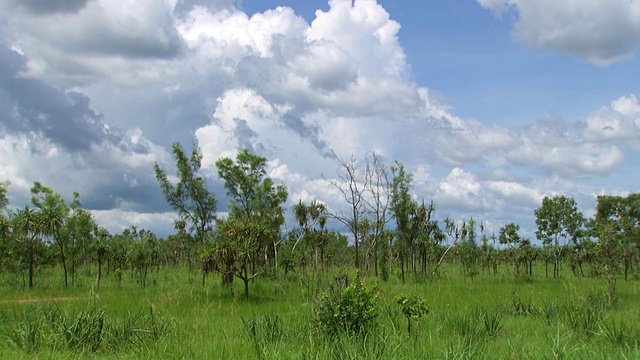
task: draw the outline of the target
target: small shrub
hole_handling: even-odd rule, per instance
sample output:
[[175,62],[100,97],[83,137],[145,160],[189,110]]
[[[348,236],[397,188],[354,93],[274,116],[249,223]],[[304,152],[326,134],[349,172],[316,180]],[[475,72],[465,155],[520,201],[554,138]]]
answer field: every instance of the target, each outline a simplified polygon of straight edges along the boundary
[[402,294],[395,299],[400,306],[403,314],[407,320],[407,330],[409,335],[411,332],[411,319],[418,319],[429,312],[429,309],[424,300],[424,299],[414,296],[409,296]]
[[379,298],[379,294],[375,286],[368,286],[361,282],[359,277],[359,273],[356,273],[356,277],[350,285],[341,291],[329,294],[323,293],[320,297],[315,312],[317,324],[324,334],[333,337],[343,333],[350,335],[360,335],[364,334],[374,326],[379,312],[377,304]]

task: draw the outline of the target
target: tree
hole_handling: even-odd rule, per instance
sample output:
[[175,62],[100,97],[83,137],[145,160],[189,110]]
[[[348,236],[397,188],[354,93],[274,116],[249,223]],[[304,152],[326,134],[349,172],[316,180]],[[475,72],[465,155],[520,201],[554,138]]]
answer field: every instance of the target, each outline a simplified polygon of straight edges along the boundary
[[460,242],[457,251],[458,256],[461,262],[464,277],[469,276],[472,280],[479,272],[477,268],[478,256],[478,247],[476,241],[476,221],[472,218],[468,221],[464,221],[460,229]]
[[535,210],[536,222],[538,229],[536,233],[537,238],[542,241],[544,245],[553,246],[554,268],[554,277],[558,278],[560,261],[564,250],[570,241],[575,246],[578,242],[581,229],[585,221],[582,213],[578,212],[576,203],[574,199],[563,196],[555,196],[552,198],[546,197],[543,199],[541,207]]
[[617,272],[623,267],[625,280],[627,279],[629,267],[637,257],[640,231],[640,194],[631,194],[625,197],[617,196],[598,196],[595,219],[590,220],[589,225],[592,235],[596,236],[598,240],[594,247],[595,262],[597,271],[603,271],[606,277],[611,298],[616,298]]
[[6,212],[6,209],[9,204],[9,200],[6,195],[9,182],[0,182],[0,273],[4,269],[5,263],[5,258],[8,258],[8,246],[9,248],[8,240],[11,234],[11,229],[8,216]]
[[94,233],[98,226],[92,214],[87,210],[81,207],[81,203],[76,192],[74,199],[70,205],[71,212],[68,217],[65,223],[64,236],[68,236],[68,244],[71,266],[71,283],[75,284],[77,269],[88,261],[90,262],[92,257],[92,252]]
[[387,169],[376,154],[372,153],[371,157],[367,159],[367,164],[366,169],[369,197],[365,199],[368,212],[372,222],[371,231],[371,245],[373,249],[374,275],[378,277],[378,261],[379,245],[382,238],[385,226],[391,219],[387,217],[387,211],[390,199],[389,195],[390,185]]
[[365,206],[364,195],[368,185],[369,178],[366,176],[363,177],[358,168],[357,163],[353,155],[347,160],[334,153],[333,154],[339,165],[338,180],[331,180],[330,182],[341,194],[344,201],[350,206],[349,213],[339,212],[330,213],[331,217],[337,220],[349,228],[354,238],[355,252],[355,268],[360,268],[360,253],[359,249],[361,238],[359,231],[360,227],[359,223],[365,214]]
[[32,208],[25,206],[24,208],[17,211],[11,219],[13,231],[14,239],[19,245],[20,254],[19,255],[23,261],[26,261],[28,269],[28,285],[30,289],[33,288],[34,283],[33,279],[37,258],[42,246],[41,237],[41,232],[39,214]]
[[174,141],[171,146],[175,158],[179,181],[174,185],[169,180],[166,171],[157,164],[154,164],[155,176],[160,185],[163,195],[167,201],[178,213],[180,220],[189,225],[191,231],[195,231],[195,240],[202,244],[206,242],[206,234],[211,231],[216,218],[217,200],[215,193],[207,191],[205,176],[199,174],[201,168],[202,154],[198,145],[194,141],[191,156],[188,158],[180,142]]
[[[40,214],[41,228],[42,235],[50,238],[57,244],[61,262],[63,267],[65,287],[68,287],[68,275],[66,253],[68,238],[67,234],[64,230],[65,223],[68,217],[70,210],[63,197],[59,194],[54,192],[51,188],[44,186],[36,181],[31,189],[31,203],[38,209]],[[75,193],[76,199],[79,195]]]
[[637,256],[640,249],[640,194],[630,194],[626,197],[616,196],[598,196],[598,200],[595,221],[601,229],[605,223],[610,223],[607,232],[612,239],[619,248],[623,261],[624,279],[628,280],[628,272]]
[[390,207],[396,222],[396,233],[401,264],[401,272],[402,282],[405,283],[405,270],[404,265],[407,257],[407,253],[411,247],[411,216],[414,210],[415,205],[409,193],[411,188],[412,174],[406,172],[404,165],[396,161],[396,166],[391,166],[393,177],[391,188],[391,196]]
[[598,241],[595,247],[595,255],[599,267],[605,274],[609,290],[609,295],[611,299],[615,299],[616,293],[617,274],[620,268],[622,255],[622,247],[620,241],[621,239],[618,225],[616,220],[606,217],[606,200],[601,204],[598,198],[598,207],[595,220],[588,223],[593,234],[598,237]]
[[230,273],[244,282],[246,299],[249,295],[249,282],[259,274],[256,268],[256,264],[261,248],[265,249],[265,267],[268,266],[269,253],[276,253],[272,247],[271,252],[267,250],[280,235],[280,228],[284,221],[284,213],[282,205],[286,200],[288,195],[285,185],[275,185],[272,179],[266,176],[266,159],[243,149],[237,154],[235,162],[229,158],[221,158],[216,163],[218,174],[225,182],[225,187],[230,198],[229,205],[229,216],[225,219],[218,221],[218,233],[220,240],[216,246],[218,257],[218,268],[223,274]]
[[500,228],[499,237],[499,241],[501,245],[508,245],[508,256],[513,264],[514,268],[514,276],[517,277],[519,276],[519,264],[517,250],[522,241],[522,239],[518,233],[520,226],[514,223],[510,223]]

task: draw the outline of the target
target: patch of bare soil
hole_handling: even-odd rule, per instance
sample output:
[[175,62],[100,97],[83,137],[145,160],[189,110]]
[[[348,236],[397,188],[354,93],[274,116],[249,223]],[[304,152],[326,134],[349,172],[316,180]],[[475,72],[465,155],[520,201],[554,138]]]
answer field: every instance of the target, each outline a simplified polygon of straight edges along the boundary
[[25,304],[29,303],[48,302],[60,302],[73,301],[89,299],[89,297],[85,296],[83,297],[60,297],[38,298],[33,298],[11,299],[6,299],[0,300],[0,304]]

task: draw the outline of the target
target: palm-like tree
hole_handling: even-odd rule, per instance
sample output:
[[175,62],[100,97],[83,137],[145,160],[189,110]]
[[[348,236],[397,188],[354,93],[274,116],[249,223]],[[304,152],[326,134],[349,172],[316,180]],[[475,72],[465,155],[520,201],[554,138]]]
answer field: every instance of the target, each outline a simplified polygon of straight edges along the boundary
[[52,189],[41,185],[39,182],[35,182],[31,190],[32,196],[32,203],[39,209],[41,235],[48,237],[54,241],[58,245],[64,272],[65,287],[68,287],[68,276],[66,256],[65,251],[68,241],[68,234],[63,230],[70,211],[70,209],[60,194],[54,193]]
[[33,288],[33,280],[34,268],[36,260],[37,242],[41,241],[39,238],[41,235],[41,221],[39,213],[27,206],[23,207],[25,208],[17,210],[12,218],[11,217],[13,232],[15,235],[14,240],[24,245],[26,252],[28,267],[28,280],[29,288]]

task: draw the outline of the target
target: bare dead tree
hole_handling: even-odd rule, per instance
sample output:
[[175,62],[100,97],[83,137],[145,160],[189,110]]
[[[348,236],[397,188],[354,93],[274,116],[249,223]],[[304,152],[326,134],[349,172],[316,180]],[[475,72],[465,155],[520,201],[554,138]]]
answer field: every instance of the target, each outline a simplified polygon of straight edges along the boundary
[[355,264],[356,268],[360,268],[359,245],[361,241],[361,237],[359,231],[359,224],[366,212],[364,197],[365,192],[368,187],[369,178],[365,175],[360,175],[358,164],[353,155],[346,160],[334,152],[332,153],[339,165],[337,180],[331,180],[327,179],[341,194],[345,202],[349,205],[350,209],[347,214],[342,211],[330,212],[329,216],[348,227],[353,235],[355,247]]
[[375,153],[371,153],[366,159],[366,180],[369,197],[364,198],[366,207],[366,211],[369,215],[373,224],[370,245],[373,249],[374,273],[378,277],[378,245],[384,229],[386,225],[392,218],[387,218],[387,211],[389,203],[389,189],[390,185],[387,168]]

